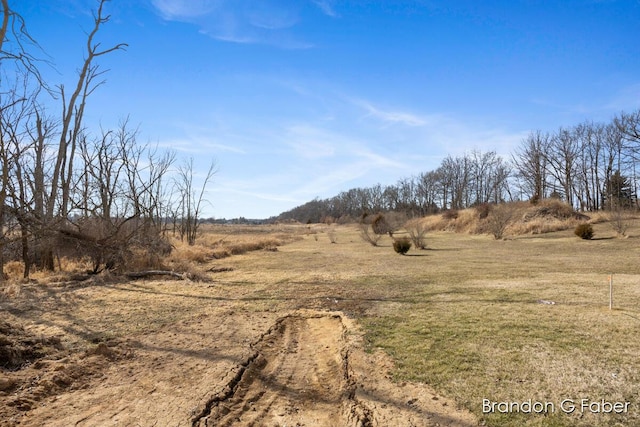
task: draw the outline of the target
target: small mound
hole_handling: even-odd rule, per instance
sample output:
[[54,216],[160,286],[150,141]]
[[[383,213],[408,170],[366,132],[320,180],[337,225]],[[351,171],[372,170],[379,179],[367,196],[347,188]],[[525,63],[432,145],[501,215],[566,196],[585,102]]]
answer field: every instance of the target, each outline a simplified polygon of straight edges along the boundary
[[26,331],[22,326],[13,324],[3,320],[0,324],[0,360],[2,364],[0,367],[9,371],[16,371],[52,353],[55,353],[62,349],[61,340],[57,337],[51,337],[37,336]]
[[[570,229],[575,227],[580,222],[590,221],[591,217],[575,211],[569,204],[557,199],[545,199],[536,204],[522,201],[505,203],[498,205],[504,209],[498,210],[494,204],[485,204],[458,211],[453,216],[452,211],[446,211],[440,214],[431,215],[419,220],[425,229],[431,231],[453,231],[458,233],[481,234],[490,233],[491,225],[495,219],[504,219],[506,223],[504,230],[506,234],[513,235],[539,234]],[[500,217],[495,216],[499,213]]]
[[552,199],[548,199],[535,206],[526,212],[523,217],[523,222],[528,222],[540,218],[546,219],[569,220],[573,219],[582,220],[586,220],[590,219],[588,216],[577,212],[569,205],[559,200]]

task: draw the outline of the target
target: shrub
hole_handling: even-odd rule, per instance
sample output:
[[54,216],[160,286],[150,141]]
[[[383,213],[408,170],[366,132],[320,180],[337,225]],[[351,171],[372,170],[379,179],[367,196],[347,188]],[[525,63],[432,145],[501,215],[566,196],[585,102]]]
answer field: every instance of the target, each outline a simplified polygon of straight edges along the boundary
[[418,249],[425,249],[426,247],[425,237],[427,229],[420,219],[415,219],[410,221],[405,224],[405,228],[409,234],[414,246]]
[[583,239],[588,240],[592,239],[592,238],[594,234],[592,225],[587,223],[584,223],[577,226],[574,231],[575,235],[576,235]]
[[412,245],[411,241],[410,239],[406,237],[401,237],[403,238],[394,239],[393,243],[393,247],[396,253],[398,253],[402,255],[404,255],[408,252]]
[[371,223],[372,228],[374,233],[379,235],[383,235],[389,233],[391,236],[392,229],[388,222],[383,214],[379,213],[374,218]]
[[614,207],[609,216],[610,224],[613,229],[619,237],[626,237],[627,230],[633,223],[633,218],[630,213],[618,206]]
[[496,240],[502,239],[508,226],[509,226],[516,211],[514,205],[510,204],[500,204],[491,210],[491,212],[487,219],[487,225],[489,232],[493,235]]
[[385,214],[385,220],[387,224],[388,228],[387,232],[391,238],[393,237],[393,233],[400,229],[408,220],[407,214],[403,212],[398,212],[392,211]]
[[373,246],[377,246],[379,241],[381,237],[382,236],[371,231],[369,225],[365,223],[361,223],[360,226],[360,235],[363,240]]
[[331,243],[333,244],[337,243],[337,238],[336,231],[334,228],[330,228],[327,232],[327,235]]

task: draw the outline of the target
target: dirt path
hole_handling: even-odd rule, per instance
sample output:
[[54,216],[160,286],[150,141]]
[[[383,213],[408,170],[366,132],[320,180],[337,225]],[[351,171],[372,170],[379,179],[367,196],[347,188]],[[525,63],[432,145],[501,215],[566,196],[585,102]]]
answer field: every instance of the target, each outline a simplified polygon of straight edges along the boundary
[[101,344],[90,353],[43,363],[36,363],[20,372],[34,387],[24,386],[0,401],[8,408],[23,406],[19,413],[1,412],[6,417],[0,425],[47,426],[387,426],[473,426],[478,424],[471,414],[456,409],[454,403],[438,396],[428,387],[418,384],[397,385],[387,376],[392,364],[385,355],[364,353],[361,335],[353,321],[339,312],[298,310],[279,317],[273,313],[212,309],[160,331],[132,338],[126,341]]
[[313,317],[296,315],[281,318],[255,346],[256,350],[244,368],[223,395],[215,397],[201,418],[194,421],[194,425],[203,426],[262,425],[327,425],[328,420],[335,420],[342,416],[343,403],[349,401],[349,390],[345,364],[346,360],[341,343],[343,330],[340,318],[336,316],[323,316]]
[[477,425],[469,414],[455,411],[452,404],[438,398],[429,390],[416,386],[398,388],[382,375],[381,366],[368,358],[355,343],[357,339],[345,323],[351,323],[338,313],[303,312],[282,317],[254,347],[256,351],[222,395],[214,397],[202,415],[194,420],[194,426],[395,426],[451,425],[466,426]]

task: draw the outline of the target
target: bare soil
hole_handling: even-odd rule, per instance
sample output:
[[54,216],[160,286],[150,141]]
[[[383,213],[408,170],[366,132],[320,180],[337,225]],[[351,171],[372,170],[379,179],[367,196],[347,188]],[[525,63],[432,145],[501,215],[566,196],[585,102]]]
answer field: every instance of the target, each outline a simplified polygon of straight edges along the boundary
[[46,285],[24,284],[14,294],[0,298],[0,426],[410,426],[473,426],[479,423],[470,413],[457,409],[455,404],[422,383],[394,383],[389,374],[394,364],[383,352],[366,353],[358,323],[346,314],[328,307],[271,309],[248,299],[248,291],[239,286],[221,286],[175,281],[130,282]]

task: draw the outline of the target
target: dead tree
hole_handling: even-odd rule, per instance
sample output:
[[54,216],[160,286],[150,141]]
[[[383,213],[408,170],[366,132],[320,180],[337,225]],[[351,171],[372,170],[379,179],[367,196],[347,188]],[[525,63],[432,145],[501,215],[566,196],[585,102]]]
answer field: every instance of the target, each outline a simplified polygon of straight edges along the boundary
[[200,217],[202,213],[203,203],[206,202],[204,195],[206,187],[213,177],[216,172],[216,165],[213,160],[203,181],[199,192],[197,194],[193,180],[193,157],[178,168],[178,176],[176,181],[176,185],[180,196],[179,203],[181,215],[180,226],[180,231],[181,239],[186,238],[189,245],[194,245],[196,240]]
[[47,234],[53,232],[63,224],[68,215],[73,169],[73,163],[82,126],[84,112],[89,95],[105,82],[99,79],[104,73],[95,62],[97,58],[112,52],[126,48],[127,44],[121,43],[109,48],[102,49],[95,38],[101,26],[109,21],[110,15],[104,15],[104,5],[109,0],[100,0],[98,9],[94,16],[94,28],[89,32],[86,45],[86,56],[78,76],[77,85],[68,98],[63,84],[58,86],[60,96],[62,103],[62,116],[59,134],[58,149],[50,179],[50,185],[45,207],[44,218],[45,229],[40,231],[44,234],[38,237],[45,243],[40,250],[41,267],[53,270],[53,249]]

